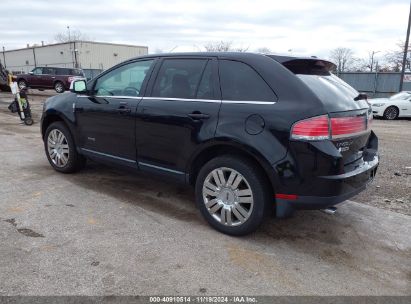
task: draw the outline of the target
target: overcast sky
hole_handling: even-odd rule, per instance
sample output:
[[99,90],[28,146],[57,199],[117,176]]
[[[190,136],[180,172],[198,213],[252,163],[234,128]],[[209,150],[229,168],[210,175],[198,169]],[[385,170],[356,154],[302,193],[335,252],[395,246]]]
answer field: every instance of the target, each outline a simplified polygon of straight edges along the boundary
[[221,40],[233,42],[234,47],[248,47],[251,52],[261,47],[267,47],[278,53],[285,53],[292,49],[292,54],[328,56],[330,50],[341,46],[353,49],[357,56],[366,57],[369,51],[388,51],[394,49],[397,42],[405,39],[409,8],[409,0],[328,0],[305,0],[268,1],[262,0],[244,1],[240,0],[200,1],[161,0],[157,1],[81,0],[62,1],[58,0],[38,1],[10,0],[0,0],[0,45],[8,49],[25,47],[27,43],[52,42],[56,32],[67,32],[67,24],[73,30],[78,30],[95,40],[100,41],[144,45],[148,46],[150,54],[159,50],[169,51],[176,47],[178,51],[200,51],[207,42]]

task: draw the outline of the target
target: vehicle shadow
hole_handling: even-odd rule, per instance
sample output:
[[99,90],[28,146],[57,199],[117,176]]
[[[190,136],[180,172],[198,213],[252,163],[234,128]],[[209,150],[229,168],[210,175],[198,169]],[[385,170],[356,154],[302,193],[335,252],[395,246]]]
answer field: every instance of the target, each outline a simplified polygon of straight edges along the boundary
[[[139,172],[129,172],[93,162],[89,162],[84,170],[74,175],[66,175],[71,182],[81,187],[97,191],[128,203],[170,218],[192,223],[196,225],[208,226],[195,205],[194,191],[191,187],[173,182],[167,179]],[[344,227],[335,223],[333,216],[327,215],[319,211],[303,211],[295,213],[292,218],[279,220],[272,215],[258,231],[246,237],[255,241],[264,240],[285,240],[289,242],[298,242],[302,240],[315,240],[328,245],[341,245],[340,236]]]

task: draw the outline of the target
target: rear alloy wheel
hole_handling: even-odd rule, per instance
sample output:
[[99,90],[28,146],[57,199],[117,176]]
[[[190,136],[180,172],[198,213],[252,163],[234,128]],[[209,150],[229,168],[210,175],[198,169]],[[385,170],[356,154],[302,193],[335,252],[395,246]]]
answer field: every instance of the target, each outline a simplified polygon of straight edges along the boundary
[[82,168],[85,164],[85,158],[77,152],[74,142],[71,135],[69,131],[63,122],[54,122],[48,127],[46,131],[44,140],[45,150],[49,162],[54,169],[60,172],[67,173],[75,172]]
[[196,182],[196,192],[197,202],[203,215],[210,225],[221,232],[232,235],[242,235],[250,233],[257,229],[263,220],[269,205],[269,193],[267,184],[260,171],[255,169],[255,165],[248,161],[242,158],[222,156],[209,161],[200,171],[199,175]]
[[62,82],[59,81],[55,83],[54,88],[57,93],[63,93],[65,90],[64,86]]
[[383,115],[385,119],[390,120],[394,120],[398,117],[399,113],[399,109],[398,108],[394,106],[390,106],[385,110]]
[[27,84],[25,80],[19,80],[18,82],[18,86],[19,90],[21,90],[27,88]]

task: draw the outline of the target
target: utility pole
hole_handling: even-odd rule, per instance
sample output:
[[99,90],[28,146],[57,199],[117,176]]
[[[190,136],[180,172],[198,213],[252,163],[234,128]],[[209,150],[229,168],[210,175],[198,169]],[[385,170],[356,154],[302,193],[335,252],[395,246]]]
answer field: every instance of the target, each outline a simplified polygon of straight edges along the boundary
[[406,61],[407,57],[409,41],[410,32],[411,18],[411,1],[410,4],[410,8],[408,24],[407,30],[406,39],[404,50],[402,66],[400,82],[399,91],[401,92],[403,88],[403,82],[404,78]]
[[380,52],[381,51],[372,51],[371,56],[370,72],[374,71],[373,70],[374,62],[374,55]]
[[4,68],[7,68],[5,56],[5,47],[3,46],[2,48],[3,52],[3,56]]

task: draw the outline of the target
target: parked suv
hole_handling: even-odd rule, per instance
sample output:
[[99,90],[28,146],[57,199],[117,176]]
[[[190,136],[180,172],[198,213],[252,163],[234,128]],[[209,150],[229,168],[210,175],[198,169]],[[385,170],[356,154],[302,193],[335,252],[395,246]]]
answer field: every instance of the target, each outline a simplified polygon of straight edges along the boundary
[[59,172],[67,173],[76,171],[83,167],[87,158],[163,175],[194,186],[197,204],[201,212],[210,225],[222,232],[233,235],[242,235],[254,231],[273,210],[278,218],[289,216],[296,209],[319,209],[335,205],[361,192],[375,175],[378,164],[378,140],[370,128],[372,116],[371,109],[363,95],[329,72],[335,66],[327,61],[314,58],[300,58],[240,53],[190,53],[153,55],[128,60],[106,71],[87,84],[83,81],[73,82],[73,93],[50,97],[44,106],[41,130],[47,157],[52,167]]
[[37,67],[27,74],[21,74],[17,75],[17,82],[20,89],[27,87],[41,89],[54,89],[58,93],[62,93],[70,88],[71,82],[76,79],[85,79],[84,72],[80,69],[67,68],[51,67]]

